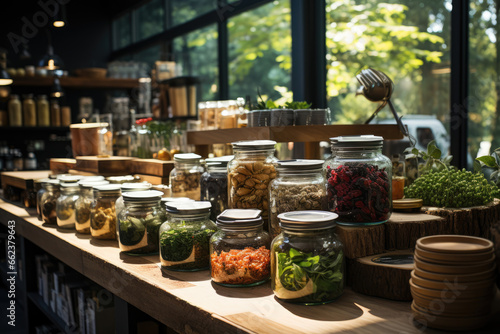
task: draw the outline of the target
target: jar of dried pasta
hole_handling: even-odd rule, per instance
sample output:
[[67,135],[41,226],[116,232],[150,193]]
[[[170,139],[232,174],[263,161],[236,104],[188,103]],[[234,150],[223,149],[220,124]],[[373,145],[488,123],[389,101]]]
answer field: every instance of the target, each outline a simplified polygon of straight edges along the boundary
[[121,195],[120,185],[116,184],[109,184],[107,185],[93,186],[93,195],[94,199],[91,208],[91,212],[90,231],[93,238],[100,239],[109,239],[114,240],[116,239],[117,221],[115,206],[116,201]]
[[196,200],[200,200],[200,182],[201,176],[204,170],[201,164],[201,156],[193,153],[174,154],[174,168],[170,173],[169,177],[170,181],[172,197],[187,197]]

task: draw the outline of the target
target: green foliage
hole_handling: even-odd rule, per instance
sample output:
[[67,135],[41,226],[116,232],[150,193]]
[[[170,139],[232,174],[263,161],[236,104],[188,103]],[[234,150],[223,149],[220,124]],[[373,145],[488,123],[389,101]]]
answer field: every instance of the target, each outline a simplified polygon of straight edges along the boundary
[[491,155],[483,156],[476,158],[476,161],[480,162],[479,166],[474,169],[482,172],[487,180],[494,183],[498,187],[500,187],[500,148],[497,148]]
[[290,109],[307,109],[311,107],[311,104],[304,101],[292,101],[290,102],[286,102],[284,106],[285,108]]
[[453,157],[450,155],[441,160],[442,151],[436,146],[435,140],[428,142],[427,151],[423,151],[418,149],[414,147],[409,147],[403,152],[413,154],[415,157],[423,159],[425,162],[422,167],[419,171],[420,175],[432,172],[447,170],[450,168],[450,163]]

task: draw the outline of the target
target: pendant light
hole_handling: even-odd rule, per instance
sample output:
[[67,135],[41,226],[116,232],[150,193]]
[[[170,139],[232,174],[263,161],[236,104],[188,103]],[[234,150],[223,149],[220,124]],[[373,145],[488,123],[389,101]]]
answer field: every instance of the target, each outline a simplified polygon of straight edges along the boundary
[[51,42],[51,37],[50,32],[47,28],[47,37],[48,41],[47,54],[45,54],[39,62],[39,67],[49,70],[56,70],[62,67],[63,63],[60,57],[54,54],[53,48]]
[[53,85],[51,91],[51,97],[58,98],[62,97],[64,94],[64,92],[61,85],[60,80],[56,75],[54,78],[54,80]]
[[65,26],[66,26],[67,23],[65,6],[61,4],[60,8],[54,16],[53,25],[56,28],[61,28]]

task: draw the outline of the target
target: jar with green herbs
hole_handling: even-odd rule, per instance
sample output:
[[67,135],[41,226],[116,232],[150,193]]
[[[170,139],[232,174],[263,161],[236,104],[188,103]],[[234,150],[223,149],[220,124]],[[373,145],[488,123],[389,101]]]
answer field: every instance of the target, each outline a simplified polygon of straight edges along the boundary
[[57,225],[57,221],[56,204],[57,199],[60,195],[60,188],[58,180],[51,179],[43,182],[43,184],[46,190],[43,194],[41,198],[42,221],[47,224],[53,225]]
[[299,160],[293,160],[279,161],[277,168],[277,178],[270,183],[270,206],[269,231],[274,239],[281,231],[278,216],[283,213],[292,211],[313,210],[327,210],[325,177],[322,172],[323,160]]
[[121,196],[120,185],[114,184],[109,184],[107,185],[93,186],[93,201],[91,207],[90,231],[93,238],[99,239],[116,240],[117,220],[115,206],[116,199]]
[[206,171],[202,174],[200,182],[200,188],[201,192],[200,199],[203,201],[210,201],[212,206],[210,218],[215,221],[218,215],[222,213],[228,206],[227,167],[228,162],[233,159],[233,156],[223,156],[225,157],[210,158],[205,160],[206,162]]
[[159,250],[159,229],[163,222],[162,222],[158,212],[160,202],[163,192],[152,190],[145,190],[143,191],[126,192],[122,194],[125,207],[118,216],[118,228],[119,234],[118,236],[120,251],[130,255],[149,255],[158,254]]
[[271,247],[271,287],[276,297],[287,302],[308,305],[316,305],[328,303],[333,301],[342,295],[345,283],[345,263],[343,245],[335,233],[335,219],[339,216],[331,211],[296,211],[285,213],[279,215],[282,232],[273,241]]
[[56,206],[57,222],[58,227],[65,229],[71,229],[75,227],[76,218],[75,209],[75,205],[76,201],[80,195],[80,188],[78,183],[61,183],[60,185],[61,193],[59,197],[56,202]]
[[209,268],[210,264],[209,242],[212,235],[216,232],[217,228],[214,222],[210,220],[210,210],[211,206],[210,202],[205,201],[167,203],[168,220],[160,226],[160,259],[162,268],[169,270],[180,271],[194,271],[205,270]]
[[[143,183],[125,183],[121,185],[121,193],[139,191],[143,191],[151,189],[152,185],[150,183],[146,182],[141,182]],[[116,200],[115,205],[115,209],[117,217],[119,216],[121,212],[125,207],[124,202],[123,195]],[[118,234],[118,229],[117,232]]]
[[37,205],[37,217],[39,221],[42,221],[42,198],[43,194],[47,191],[46,184],[46,182],[50,180],[49,178],[46,178],[38,180],[40,182],[41,188],[38,190],[36,199]]
[[172,197],[187,197],[196,200],[200,200],[200,179],[203,172],[203,168],[201,165],[201,156],[193,153],[174,154],[174,169],[171,171],[169,176],[171,188]]
[[167,221],[169,216],[168,215],[167,206],[170,202],[170,204],[176,203],[177,204],[183,202],[194,202],[194,200],[186,197],[162,197],[161,200],[160,205],[160,209],[158,210],[158,214],[162,222],[163,222]]
[[263,230],[263,221],[260,215],[260,210],[256,209],[228,209],[218,216],[216,224],[219,230],[210,238],[210,254],[211,276],[212,281],[223,286],[234,287],[254,286],[259,285],[267,281],[270,277],[270,250],[271,238],[269,234]]
[[87,181],[87,178],[78,182],[80,189],[80,194],[79,198],[75,201],[75,215],[76,219],[75,224],[75,228],[78,233],[86,234],[90,234],[90,221],[91,207],[93,200],[93,186],[96,186],[109,184],[109,182],[104,180],[98,181]]

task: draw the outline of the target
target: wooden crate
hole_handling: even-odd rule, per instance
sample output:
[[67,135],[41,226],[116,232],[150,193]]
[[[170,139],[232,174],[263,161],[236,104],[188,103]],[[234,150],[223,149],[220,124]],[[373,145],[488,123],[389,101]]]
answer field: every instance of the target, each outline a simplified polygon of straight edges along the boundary
[[174,161],[164,161],[156,159],[135,159],[131,161],[131,165],[132,173],[144,175],[148,175],[157,176],[164,178],[168,178],[171,171],[174,167]]
[[85,156],[80,156],[76,158],[76,163],[75,170],[94,173],[101,175],[107,176],[112,175],[124,175],[131,174],[131,161],[134,159],[130,157],[107,157]]

